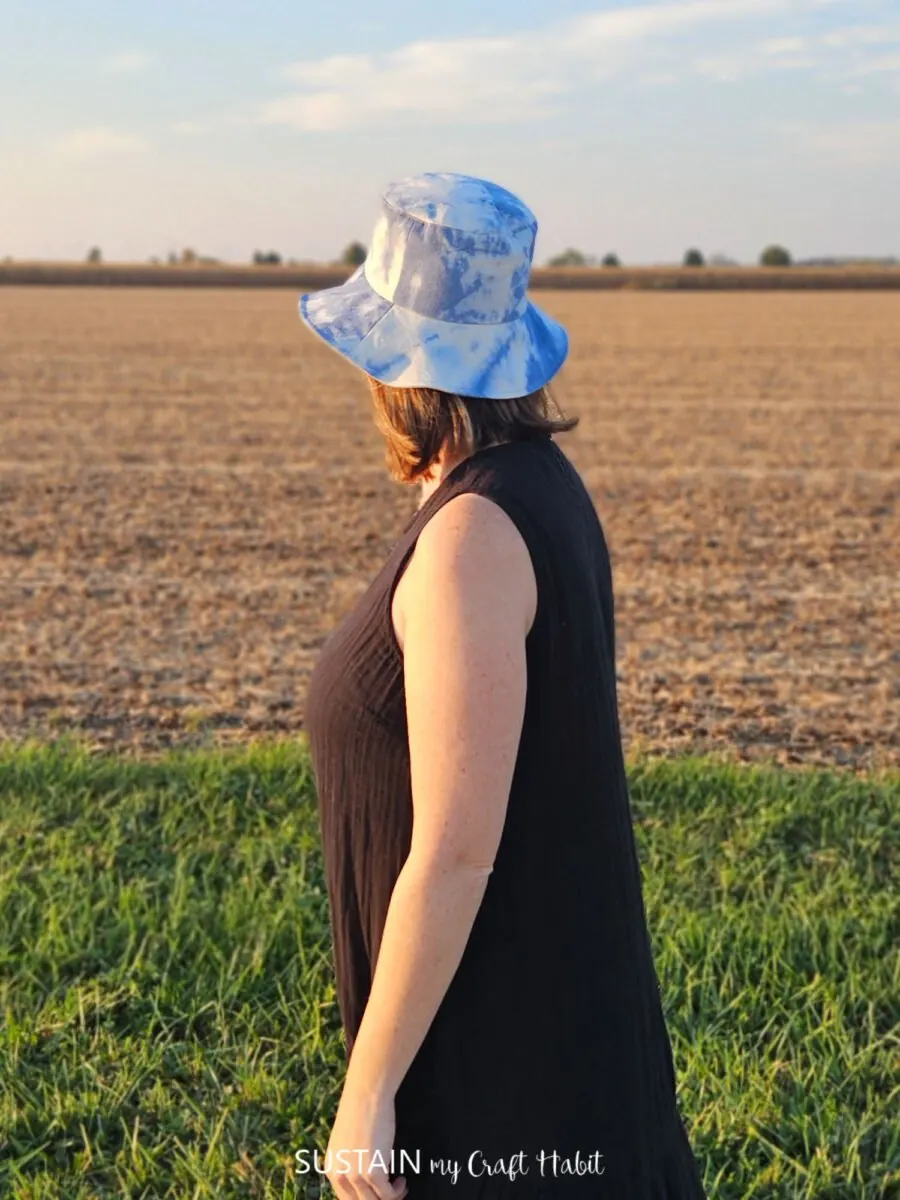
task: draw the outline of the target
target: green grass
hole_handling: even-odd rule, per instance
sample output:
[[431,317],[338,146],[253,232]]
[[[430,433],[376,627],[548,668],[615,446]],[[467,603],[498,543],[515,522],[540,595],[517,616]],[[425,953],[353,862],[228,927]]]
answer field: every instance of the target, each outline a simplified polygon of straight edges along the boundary
[[[327,901],[320,859],[313,784],[303,742],[172,753],[155,761],[91,754],[70,738],[0,748],[0,1197],[305,1197],[315,1194],[294,1172],[294,1151],[325,1147],[340,1087],[343,1053],[331,970]],[[679,1082],[679,1100],[711,1200],[877,1200],[900,1197],[900,1088],[898,1081],[898,900],[888,883],[897,866],[900,777],[741,767],[711,760],[640,758],[628,765],[647,905]]]

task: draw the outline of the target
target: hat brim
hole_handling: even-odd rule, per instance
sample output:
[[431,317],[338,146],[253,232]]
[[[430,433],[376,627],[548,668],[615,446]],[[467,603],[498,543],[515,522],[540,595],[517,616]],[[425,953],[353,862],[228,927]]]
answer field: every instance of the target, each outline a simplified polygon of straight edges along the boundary
[[566,330],[529,300],[522,317],[504,324],[457,324],[424,316],[385,299],[373,290],[365,277],[364,264],[342,285],[301,295],[298,308],[303,321],[332,348],[375,379],[397,387],[430,387],[464,396],[506,399],[527,395],[543,386],[556,374],[568,355],[569,342]]

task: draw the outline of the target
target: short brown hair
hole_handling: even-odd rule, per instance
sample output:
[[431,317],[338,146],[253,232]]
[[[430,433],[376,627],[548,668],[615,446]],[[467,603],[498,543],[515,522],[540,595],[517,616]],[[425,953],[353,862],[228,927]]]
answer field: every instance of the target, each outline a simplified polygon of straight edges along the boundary
[[565,417],[546,385],[525,396],[503,400],[462,396],[427,387],[393,387],[368,376],[374,404],[376,424],[386,439],[386,461],[391,476],[400,482],[411,483],[428,473],[445,445],[455,453],[469,454],[496,441],[516,441],[543,437],[573,429],[578,423],[579,417]]

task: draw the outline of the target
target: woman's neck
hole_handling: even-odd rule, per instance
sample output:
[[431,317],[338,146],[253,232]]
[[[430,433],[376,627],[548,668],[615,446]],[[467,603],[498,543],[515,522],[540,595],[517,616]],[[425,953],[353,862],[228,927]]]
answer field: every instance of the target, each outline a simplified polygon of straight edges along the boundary
[[[443,448],[438,458],[431,470],[431,476],[427,479],[422,479],[420,485],[420,506],[424,503],[441,482],[453,469],[470,456],[470,452],[452,453]],[[488,443],[492,445],[498,443]]]

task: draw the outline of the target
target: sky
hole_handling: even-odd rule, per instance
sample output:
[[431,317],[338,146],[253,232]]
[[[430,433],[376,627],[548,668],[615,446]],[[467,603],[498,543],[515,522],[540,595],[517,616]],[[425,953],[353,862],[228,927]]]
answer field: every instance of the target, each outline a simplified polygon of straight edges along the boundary
[[260,248],[302,260],[333,261],[351,239],[369,243],[383,189],[393,180],[423,171],[459,171],[492,180],[518,194],[538,218],[536,265],[569,246],[635,264],[679,262],[688,246],[752,263],[769,242],[783,243],[795,255],[900,255],[900,0],[668,0],[658,3],[569,0],[456,0],[451,6],[417,1],[143,0],[0,0],[0,259],[80,259],[96,244],[108,261],[141,261],[184,249],[244,263]]

